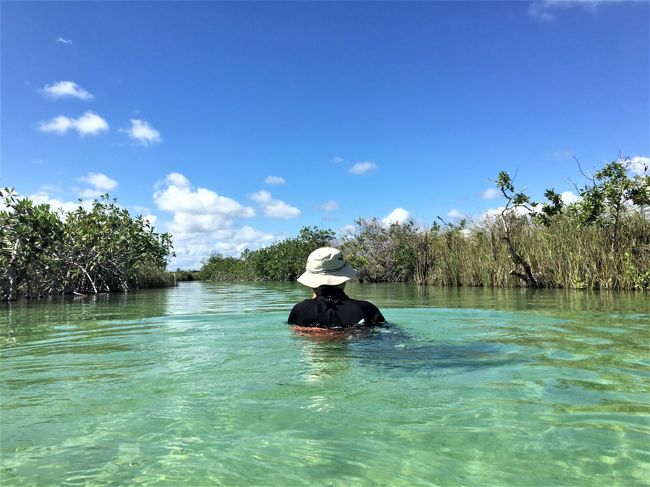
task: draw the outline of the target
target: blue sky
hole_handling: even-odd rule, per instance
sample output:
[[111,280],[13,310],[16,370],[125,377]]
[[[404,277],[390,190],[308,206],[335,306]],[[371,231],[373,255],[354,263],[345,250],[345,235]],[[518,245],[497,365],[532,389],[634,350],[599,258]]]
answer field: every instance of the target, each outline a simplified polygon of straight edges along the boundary
[[359,217],[404,218],[407,214],[426,225],[440,216],[452,222],[463,214],[474,219],[503,203],[485,190],[501,168],[517,174],[516,182],[538,198],[548,186],[565,192],[584,182],[571,156],[576,155],[588,170],[624,154],[645,161],[649,154],[649,6],[648,2],[547,0],[531,2],[317,2],[257,3],[1,2],[1,185],[15,187],[20,194],[61,206],[107,191],[133,212],[151,216],[159,230],[173,232],[178,255],[171,266],[194,266],[212,251],[235,255],[244,248],[265,245],[308,224],[340,230]]

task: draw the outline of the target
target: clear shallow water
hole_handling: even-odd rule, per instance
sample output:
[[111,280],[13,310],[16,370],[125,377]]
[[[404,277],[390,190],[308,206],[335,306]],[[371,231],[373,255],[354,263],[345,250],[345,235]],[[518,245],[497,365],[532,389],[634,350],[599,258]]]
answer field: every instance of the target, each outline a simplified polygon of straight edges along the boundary
[[650,299],[647,295],[542,291],[421,288],[404,285],[351,286],[350,295],[376,302],[393,325],[366,335],[338,341],[319,341],[295,334],[284,324],[291,305],[307,295],[299,285],[238,285],[183,283],[174,289],[16,305],[0,311],[1,417],[1,484],[6,485],[482,485],[650,485],[650,364],[649,347]]

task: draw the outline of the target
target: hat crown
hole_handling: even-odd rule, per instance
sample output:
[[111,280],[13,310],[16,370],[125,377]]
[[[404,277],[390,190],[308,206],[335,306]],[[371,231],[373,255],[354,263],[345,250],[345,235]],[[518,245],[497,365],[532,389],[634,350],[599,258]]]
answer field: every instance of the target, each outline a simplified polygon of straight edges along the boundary
[[322,247],[313,251],[307,259],[306,270],[297,280],[302,284],[311,288],[316,288],[324,285],[337,286],[357,276],[356,270],[347,263],[340,250],[332,247]]
[[334,272],[340,270],[346,266],[346,262],[340,250],[330,247],[324,247],[315,250],[309,255],[306,266],[306,270],[313,273],[321,273]]

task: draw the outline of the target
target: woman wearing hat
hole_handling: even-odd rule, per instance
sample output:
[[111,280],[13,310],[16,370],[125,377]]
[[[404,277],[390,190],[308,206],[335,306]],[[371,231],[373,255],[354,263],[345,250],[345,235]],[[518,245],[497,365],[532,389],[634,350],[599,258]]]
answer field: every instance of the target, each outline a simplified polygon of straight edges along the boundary
[[341,329],[356,326],[368,326],[386,322],[384,317],[376,306],[369,302],[351,299],[344,292],[345,283],[356,276],[356,270],[347,263],[339,250],[331,247],[323,247],[314,251],[309,255],[306,266],[306,271],[298,278],[298,282],[312,289],[313,293],[312,299],[304,300],[293,307],[287,323],[304,327],[313,327],[331,329]]

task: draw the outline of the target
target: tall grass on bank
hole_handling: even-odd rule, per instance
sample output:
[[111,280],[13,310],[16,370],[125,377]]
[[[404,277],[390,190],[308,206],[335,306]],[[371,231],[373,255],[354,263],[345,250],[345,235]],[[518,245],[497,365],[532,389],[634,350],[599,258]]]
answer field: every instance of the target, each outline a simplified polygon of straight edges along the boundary
[[[522,280],[512,275],[515,266],[503,241],[504,232],[499,220],[492,219],[472,228],[420,229],[411,224],[394,224],[392,229],[385,229],[373,239],[364,238],[367,227],[362,221],[356,232],[342,243],[342,248],[358,270],[360,279],[368,282],[391,281],[414,281],[420,284],[448,286],[474,286],[517,287],[527,285]],[[550,226],[536,225],[523,216],[511,221],[511,238],[519,253],[528,260],[540,287],[582,289],[647,289],[650,285],[650,221],[639,212],[624,219],[620,227],[618,246],[612,251],[610,233],[606,228],[593,226],[579,227],[568,217],[558,216]],[[398,244],[391,244],[391,235],[400,235]],[[386,274],[385,269],[401,269],[401,272]],[[373,246],[373,242],[382,242],[380,246]]]
[[412,221],[387,227],[373,218],[357,220],[355,230],[341,243],[348,257],[358,269],[360,279],[371,281],[406,281],[447,286],[516,286],[605,289],[648,289],[650,285],[650,225],[648,210],[650,206],[650,178],[647,167],[642,167],[628,158],[622,157],[604,166],[587,179],[590,184],[579,190],[579,201],[567,206],[553,189],[545,190],[546,203],[535,203],[525,192],[515,188],[513,180],[505,170],[500,172],[495,182],[506,202],[500,213],[468,228],[465,221],[455,226],[420,228]]

